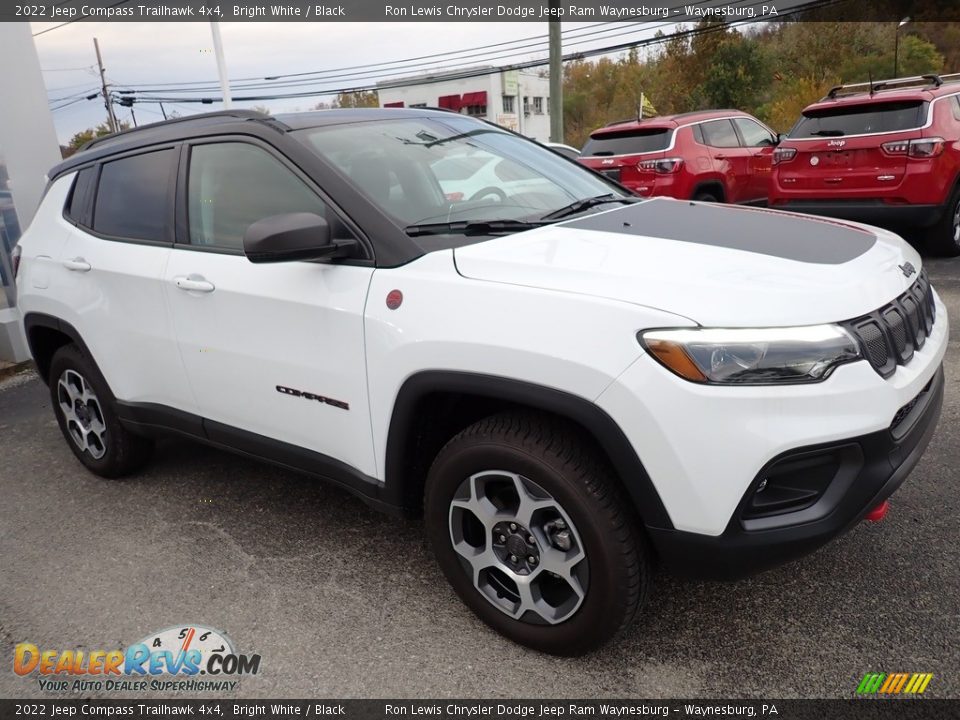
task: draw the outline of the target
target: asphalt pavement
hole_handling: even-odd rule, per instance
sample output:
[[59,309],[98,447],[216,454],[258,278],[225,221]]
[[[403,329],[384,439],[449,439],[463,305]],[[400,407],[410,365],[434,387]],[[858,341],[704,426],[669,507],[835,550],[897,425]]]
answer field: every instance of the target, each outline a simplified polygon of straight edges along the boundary
[[865,672],[933,672],[926,696],[960,698],[960,350],[960,260],[928,260],[932,281],[949,308],[952,338],[946,361],[947,389],[941,422],[924,458],[892,501],[892,511],[881,524],[865,523],[803,561],[737,583],[698,583],[658,575],[651,601],[628,633],[606,648],[579,659],[558,659],[518,647],[489,630],[460,603],[439,572],[424,541],[421,524],[382,516],[346,493],[286,471],[187,442],[165,441],[146,470],[125,481],[105,481],[90,474],[73,458],[56,425],[45,386],[30,372],[0,382],[0,697],[42,697],[35,677],[21,678],[11,671],[15,643],[31,642],[45,649],[117,649],[162,628],[197,622],[225,631],[240,651],[262,655],[261,673],[243,680],[236,697],[561,697],[850,697]]

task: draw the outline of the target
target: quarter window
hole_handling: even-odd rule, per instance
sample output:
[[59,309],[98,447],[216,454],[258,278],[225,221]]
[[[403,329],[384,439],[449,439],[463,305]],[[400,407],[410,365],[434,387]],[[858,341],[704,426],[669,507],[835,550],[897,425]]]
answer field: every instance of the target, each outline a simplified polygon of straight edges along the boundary
[[740,143],[733,126],[728,119],[707,122],[702,124],[702,131],[707,145],[723,148],[739,147]]
[[312,213],[329,219],[334,236],[342,237],[349,232],[339,223],[334,223],[325,202],[286,166],[262,149],[244,143],[227,142],[194,146],[191,152],[188,186],[188,214],[190,243],[194,245],[242,251],[244,234],[249,226],[258,221],[274,215],[302,212]]
[[172,148],[124,158],[105,163],[102,167],[94,211],[93,228],[96,232],[116,237],[159,242],[169,241],[170,214],[169,191],[171,177],[175,163],[176,153]]

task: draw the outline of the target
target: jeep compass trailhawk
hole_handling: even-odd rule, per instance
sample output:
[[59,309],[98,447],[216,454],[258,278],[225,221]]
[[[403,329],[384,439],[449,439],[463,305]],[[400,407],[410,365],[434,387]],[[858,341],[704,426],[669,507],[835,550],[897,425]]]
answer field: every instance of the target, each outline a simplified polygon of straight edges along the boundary
[[[947,321],[917,253],[897,236],[874,228],[770,211],[629,195],[618,185],[527,139],[472,118],[442,111],[358,109],[271,116],[239,111],[189,117],[98,139],[51,171],[49,189],[17,252],[19,300],[30,348],[69,448],[90,471],[109,479],[133,473],[147,458],[154,436],[172,432],[328,479],[385,511],[421,513],[439,564],[463,601],[488,624],[517,641],[552,653],[577,654],[598,646],[632,621],[648,594],[654,564],[700,577],[737,577],[801,557],[882,508],[921,457],[941,412]],[[499,192],[452,198],[435,172],[466,174],[484,158],[524,183],[503,183]]]

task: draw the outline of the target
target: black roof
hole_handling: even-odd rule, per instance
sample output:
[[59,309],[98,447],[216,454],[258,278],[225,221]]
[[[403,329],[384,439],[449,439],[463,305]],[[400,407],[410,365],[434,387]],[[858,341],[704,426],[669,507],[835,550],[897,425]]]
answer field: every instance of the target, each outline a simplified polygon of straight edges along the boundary
[[174,142],[199,135],[227,133],[242,133],[254,123],[261,128],[283,133],[313,127],[378,120],[386,118],[398,119],[408,117],[439,116],[449,115],[449,111],[439,109],[387,108],[356,108],[280,114],[274,116],[251,110],[229,110],[198,114],[144,125],[94,139],[87,143],[76,153],[53,168],[49,174],[51,180],[76,168],[112,155],[159,143]]

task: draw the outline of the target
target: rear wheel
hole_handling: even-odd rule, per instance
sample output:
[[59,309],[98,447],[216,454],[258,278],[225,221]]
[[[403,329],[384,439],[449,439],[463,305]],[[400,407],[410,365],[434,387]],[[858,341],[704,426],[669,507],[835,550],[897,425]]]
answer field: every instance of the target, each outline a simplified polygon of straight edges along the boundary
[[694,194],[693,200],[700,202],[722,202],[717,191],[711,190],[701,190]]
[[943,215],[939,221],[928,230],[927,239],[927,247],[931,252],[941,256],[952,257],[960,255],[960,186],[958,186],[952,194]]
[[94,362],[74,344],[62,346],[54,355],[50,367],[50,391],[52,404],[61,430],[70,448],[83,465],[97,475],[108,478],[117,478],[128,474],[139,468],[149,458],[152,442],[131,433],[120,424],[113,397]]
[[427,479],[425,513],[427,531],[440,566],[459,596],[485,623],[517,642],[552,654],[579,655],[604,643],[633,620],[648,591],[650,567],[646,546],[627,503],[604,463],[572,428],[546,415],[507,413],[482,420],[453,438],[436,457]]

